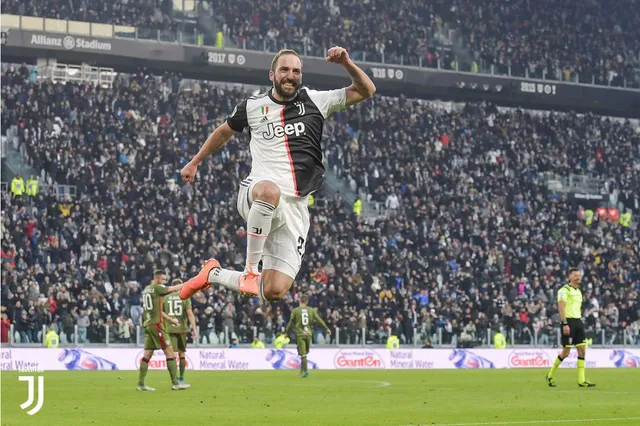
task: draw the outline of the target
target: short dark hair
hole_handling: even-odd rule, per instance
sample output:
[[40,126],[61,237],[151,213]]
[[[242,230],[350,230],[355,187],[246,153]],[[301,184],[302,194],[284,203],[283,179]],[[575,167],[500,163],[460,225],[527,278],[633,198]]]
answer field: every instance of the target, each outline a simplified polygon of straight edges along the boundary
[[569,271],[569,275],[570,275],[574,272],[579,272],[579,269],[574,267],[575,268],[570,268]]
[[300,298],[300,302],[305,304],[308,303],[309,300],[309,296],[307,294],[303,294]]
[[271,71],[275,72],[277,63],[279,59],[281,56],[289,54],[294,55],[300,59],[302,65],[302,59],[298,53],[295,50],[291,49],[282,49],[275,55],[272,61],[271,66]]
[[155,270],[153,274],[154,277],[161,275],[166,275],[166,272],[163,270]]

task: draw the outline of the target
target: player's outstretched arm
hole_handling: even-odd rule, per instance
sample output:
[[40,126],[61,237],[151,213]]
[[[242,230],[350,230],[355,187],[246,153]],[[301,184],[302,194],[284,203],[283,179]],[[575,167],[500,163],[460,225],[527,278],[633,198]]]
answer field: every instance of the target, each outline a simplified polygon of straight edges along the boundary
[[561,322],[564,323],[566,322],[566,315],[565,310],[566,306],[566,302],[561,300],[561,301],[558,302],[558,308]]
[[195,317],[192,308],[187,308],[187,315],[192,331],[192,336],[194,340],[194,342],[197,342],[197,331],[198,331],[196,326]]
[[316,321],[326,330],[328,335],[331,335],[331,331],[324,321],[320,316],[317,311],[317,310],[314,309],[314,313],[315,321]]
[[165,288],[165,291],[162,295],[171,293],[178,292],[181,290],[184,285],[184,283],[180,283],[182,284],[179,284],[171,286]]
[[366,73],[355,64],[350,58],[346,49],[336,46],[328,50],[326,61],[339,64],[344,67],[351,77],[352,83],[346,90],[346,101],[345,103],[347,107],[358,103],[374,95],[376,91],[375,85]]
[[[566,315],[566,301],[562,300],[558,300],[558,308],[563,334],[568,336],[570,333],[570,328],[567,322]],[[559,297],[564,297],[561,295],[559,295]]]
[[162,317],[176,326],[180,325],[179,324],[179,321],[176,319],[171,317],[163,311],[162,312]]
[[290,319],[288,323],[286,328],[285,333],[288,336],[290,334],[291,330],[292,329],[295,322],[295,316],[296,312],[294,309],[291,314]]
[[226,121],[216,129],[207,139],[202,146],[199,151],[186,166],[182,169],[181,174],[182,177],[185,182],[193,182],[196,174],[198,165],[209,155],[217,151],[231,139],[235,132]]

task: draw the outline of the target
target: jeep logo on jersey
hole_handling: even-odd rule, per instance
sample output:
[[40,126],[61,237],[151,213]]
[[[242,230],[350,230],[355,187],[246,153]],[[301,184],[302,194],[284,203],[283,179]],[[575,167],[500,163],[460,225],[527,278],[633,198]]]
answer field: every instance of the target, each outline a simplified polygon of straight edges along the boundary
[[305,134],[306,128],[304,123],[298,122],[299,123],[287,124],[285,126],[279,125],[275,125],[271,123],[267,125],[267,132],[262,133],[265,139],[272,139],[275,137],[280,138],[284,136],[285,134],[289,136],[293,135],[298,136]]

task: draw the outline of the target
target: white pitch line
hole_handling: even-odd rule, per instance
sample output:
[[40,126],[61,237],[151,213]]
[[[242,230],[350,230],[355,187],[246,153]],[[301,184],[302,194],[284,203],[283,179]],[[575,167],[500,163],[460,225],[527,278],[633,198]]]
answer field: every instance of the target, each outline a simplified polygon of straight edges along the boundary
[[366,386],[366,388],[380,388],[392,386],[390,382],[383,381],[363,380],[351,380],[351,382],[368,383],[372,383],[376,385],[372,386]]
[[[627,418],[609,418],[587,419],[559,420],[522,421],[515,421],[493,422],[469,423],[458,423],[440,424],[442,423],[431,424],[434,426],[474,426],[497,425],[511,425],[534,424],[551,424],[568,423],[572,422],[576,423],[583,422],[600,422],[609,421],[613,422],[617,421],[636,420],[640,420],[640,417],[629,417]],[[423,426],[421,425],[407,424],[402,426]]]

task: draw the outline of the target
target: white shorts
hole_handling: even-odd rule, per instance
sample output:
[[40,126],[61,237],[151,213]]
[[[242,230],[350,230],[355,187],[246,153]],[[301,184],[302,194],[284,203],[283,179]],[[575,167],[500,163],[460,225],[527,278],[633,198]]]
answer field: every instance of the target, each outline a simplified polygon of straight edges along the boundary
[[[270,269],[282,272],[294,279],[299,271],[304,253],[306,240],[310,224],[309,219],[308,198],[293,197],[281,195],[278,205],[275,210],[270,232],[266,240],[262,258],[264,270]],[[252,201],[252,189],[258,182],[271,179],[249,176],[241,182],[237,203],[238,213],[247,220]]]

